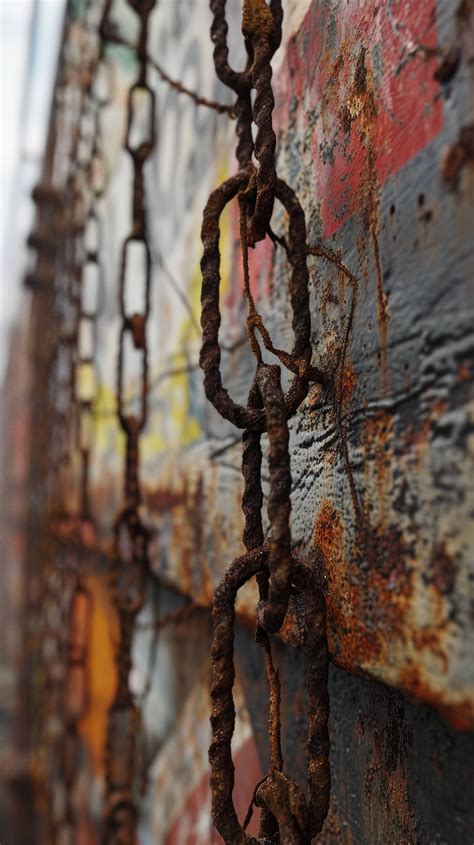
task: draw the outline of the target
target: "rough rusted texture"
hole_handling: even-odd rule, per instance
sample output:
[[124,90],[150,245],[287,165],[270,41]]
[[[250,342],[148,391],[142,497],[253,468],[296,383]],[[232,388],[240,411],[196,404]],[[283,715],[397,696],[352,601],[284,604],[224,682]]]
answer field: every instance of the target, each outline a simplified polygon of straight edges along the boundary
[[268,499],[268,515],[270,523],[269,558],[269,569],[270,575],[268,597],[260,609],[263,627],[269,632],[276,632],[281,628],[287,610],[291,587],[292,561],[290,522],[291,503],[290,499],[291,485],[291,478],[288,425],[286,420],[284,399],[281,387],[280,368],[276,366],[262,365],[257,372],[257,383],[259,387],[266,416],[266,425],[269,441],[269,453],[270,491]]
[[[327,728],[329,709],[327,686],[327,651],[324,600],[320,591],[316,568],[297,562],[294,568],[295,589],[303,592],[307,605],[307,645],[309,666],[307,680],[308,704],[308,755],[307,774],[309,797],[307,805],[302,791],[293,780],[277,769],[281,762],[276,757],[268,775],[255,790],[255,803],[275,815],[281,825],[276,842],[293,841],[299,845],[308,845],[321,828],[328,808],[330,783],[328,761],[329,742]],[[266,568],[269,550],[264,546],[235,560],[228,570],[222,583],[216,591],[213,610],[214,634],[211,648],[212,670],[211,689],[213,738],[209,752],[211,767],[211,785],[213,792],[213,817],[216,827],[227,843],[256,843],[265,841],[247,835],[238,821],[233,804],[234,769],[231,752],[231,742],[234,729],[235,713],[232,692],[235,676],[233,657],[235,602],[237,591],[254,575]]]
[[236,133],[238,141],[236,152],[237,161],[241,170],[248,168],[251,162],[254,146],[252,132],[251,79],[250,73],[251,65],[250,44],[247,48],[247,65],[244,71],[236,72],[230,66],[228,60],[229,52],[227,42],[228,25],[226,19],[226,0],[211,0],[210,6],[213,17],[211,28],[211,39],[214,44],[214,67],[219,80],[237,94],[237,98],[234,108],[236,119]]
[[[273,55],[281,40],[281,2],[276,2],[270,7],[262,0],[245,0],[243,5],[242,24],[242,33],[252,48],[251,80],[255,95],[253,106],[253,116],[257,129],[255,141],[255,156],[259,164],[256,180],[256,191],[255,206],[249,223],[249,244],[253,245],[266,236],[272,215],[276,182],[275,156],[276,138],[272,124],[272,113],[274,105],[274,98],[271,84],[272,70],[270,63]],[[273,7],[277,8],[277,15],[275,20]]]
[[[242,31],[248,56],[246,70],[237,73],[228,64],[227,25],[225,14],[226,0],[211,0],[210,4],[213,17],[211,36],[214,46],[214,62],[217,75],[222,82],[238,94],[234,111],[237,117],[237,131],[238,143],[236,154],[241,170],[252,168],[251,158],[253,151],[259,164],[256,176],[256,194],[249,215],[248,240],[251,246],[266,237],[271,219],[275,194],[276,181],[275,154],[276,138],[272,124],[272,114],[274,103],[271,81],[272,71],[270,62],[281,41],[282,9],[280,0],[274,0],[269,6],[262,0],[245,0],[242,11]],[[251,125],[253,119],[258,127],[254,146]],[[251,89],[256,91],[255,102],[251,103]]]
[[[245,547],[248,551],[262,545],[264,540],[261,512],[263,503],[263,495],[261,479],[262,453],[260,433],[247,428],[242,434],[242,462],[241,466],[244,483],[244,488],[242,496],[242,509],[245,519],[245,524],[243,532],[243,540]],[[249,394],[248,403],[249,408],[262,408],[262,399],[256,379]]]

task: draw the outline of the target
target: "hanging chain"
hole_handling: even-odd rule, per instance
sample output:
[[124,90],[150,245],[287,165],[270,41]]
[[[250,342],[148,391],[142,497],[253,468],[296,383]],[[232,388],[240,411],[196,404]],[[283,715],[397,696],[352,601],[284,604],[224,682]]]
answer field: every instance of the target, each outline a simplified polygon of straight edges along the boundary
[[[203,240],[201,314],[203,341],[200,357],[206,396],[220,414],[243,431],[242,473],[244,481],[242,504],[245,521],[243,538],[247,553],[232,563],[214,596],[211,659],[212,738],[210,753],[213,822],[226,843],[278,843],[306,845],[321,829],[328,808],[330,792],[327,682],[328,660],[324,598],[319,567],[296,559],[292,551],[290,524],[291,469],[288,422],[306,396],[311,381],[327,387],[325,375],[310,363],[312,354],[305,215],[293,190],[275,174],[275,135],[272,124],[273,98],[270,61],[281,40],[282,13],[281,0],[243,0],[242,26],[247,56],[246,70],[236,73],[228,63],[226,0],[211,0],[215,68],[218,78],[237,94],[235,110],[239,172],[211,193],[203,215],[202,236]],[[241,827],[231,798],[235,778],[230,745],[235,725],[233,645],[236,591],[256,574],[260,597],[257,614],[257,641],[263,648],[270,693],[269,733],[271,753],[269,772],[255,789],[253,803],[261,809],[259,839],[245,833],[252,811],[252,805]],[[284,773],[280,739],[280,681],[273,663],[269,634],[281,630],[292,595],[299,593],[305,612],[308,659],[308,802],[301,788]],[[220,367],[220,216],[229,202],[238,198],[245,293],[248,306],[247,331],[250,348],[258,363],[246,407],[236,403],[223,385]],[[290,353],[275,347],[257,308],[250,287],[248,249],[267,236],[284,247],[291,267],[289,286],[294,344]],[[270,492],[268,499],[269,538],[265,541],[262,522],[261,434],[266,431],[269,439]],[[275,236],[270,225],[275,199],[281,203],[289,218],[288,239]],[[257,332],[265,349],[273,354],[294,376],[286,395],[281,388],[281,366],[265,364]],[[254,145],[251,124],[257,127]]]
[[[77,138],[75,187],[79,200],[72,223],[72,235],[76,234],[71,271],[73,311],[71,392],[72,406],[75,410],[75,453],[79,459],[76,471],[78,496],[75,505],[76,518],[73,528],[74,557],[73,588],[69,606],[67,654],[63,715],[65,727],[62,751],[62,779],[65,791],[63,814],[57,829],[57,841],[75,841],[77,823],[74,802],[74,791],[80,764],[79,754],[80,750],[79,724],[86,714],[89,706],[89,678],[88,649],[93,601],[84,576],[84,551],[96,534],[90,504],[90,468],[93,443],[93,414],[98,392],[96,368],[97,319],[102,297],[103,271],[100,258],[101,238],[99,207],[104,188],[104,164],[100,136],[102,110],[107,100],[97,88],[98,73],[103,61],[104,44],[93,30],[88,37],[96,43],[90,64],[90,81],[85,94]],[[105,3],[103,14],[107,14],[110,3]]]
[[56,347],[52,352],[50,384],[52,415],[49,443],[49,471],[46,478],[48,511],[44,534],[47,539],[49,554],[44,566],[44,590],[42,627],[44,674],[44,766],[45,770],[44,819],[47,841],[62,843],[77,841],[76,783],[81,764],[79,725],[88,709],[88,649],[93,600],[85,579],[85,548],[91,541],[93,529],[89,498],[93,406],[96,398],[95,353],[98,296],[91,295],[89,275],[100,278],[99,243],[89,249],[87,230],[98,221],[96,206],[102,190],[93,177],[101,154],[98,144],[101,102],[94,101],[92,87],[95,71],[102,56],[102,47],[95,31],[86,26],[91,7],[89,3],[79,16],[68,20],[53,108],[55,119],[49,179],[32,193],[37,204],[56,207],[55,222],[45,229],[41,219],[29,242],[39,255],[49,257],[48,274],[30,276],[30,286],[52,295],[52,323],[55,327]]
[[[128,98],[128,114],[125,147],[133,162],[132,230],[123,244],[119,288],[121,326],[119,340],[116,401],[119,424],[125,435],[124,503],[115,520],[111,580],[119,624],[119,638],[117,660],[118,676],[116,693],[109,712],[106,746],[106,802],[104,828],[104,843],[134,844],[138,813],[136,798],[136,761],[140,714],[129,686],[132,644],[135,619],[145,600],[148,569],[148,532],[140,516],[139,446],[141,434],[147,423],[148,367],[147,322],[149,316],[152,262],[148,239],[144,183],[144,167],[155,146],[155,95],[147,80],[147,48],[149,19],[156,0],[128,0],[139,16],[140,28],[137,50],[139,69],[137,81],[130,88]],[[142,312],[131,313],[127,305],[132,249],[140,252],[144,271]],[[128,361],[132,350],[140,357],[140,385],[134,403],[134,413],[128,413],[125,394]],[[145,116],[145,134],[136,126],[139,109]]]

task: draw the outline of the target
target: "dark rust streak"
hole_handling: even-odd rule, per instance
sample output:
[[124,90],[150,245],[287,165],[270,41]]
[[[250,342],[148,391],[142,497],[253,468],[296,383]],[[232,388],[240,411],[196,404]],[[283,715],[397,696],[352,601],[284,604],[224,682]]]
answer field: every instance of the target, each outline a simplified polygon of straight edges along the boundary
[[468,166],[472,169],[474,166],[474,124],[470,124],[461,128],[458,139],[449,149],[442,163],[442,176],[444,181],[450,190],[454,192],[458,189],[461,178],[462,171]]

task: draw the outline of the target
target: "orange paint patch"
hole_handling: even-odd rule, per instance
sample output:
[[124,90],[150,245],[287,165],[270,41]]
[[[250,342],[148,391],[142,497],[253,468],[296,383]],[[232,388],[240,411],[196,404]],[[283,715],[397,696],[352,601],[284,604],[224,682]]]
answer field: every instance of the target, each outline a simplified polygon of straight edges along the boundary
[[116,670],[114,644],[118,637],[118,629],[115,611],[111,603],[106,579],[92,574],[86,582],[92,596],[92,610],[90,620],[89,654],[88,667],[89,691],[89,704],[86,714],[80,722],[79,730],[87,749],[93,773],[98,774],[103,771],[103,756],[107,723],[107,715],[116,687]]

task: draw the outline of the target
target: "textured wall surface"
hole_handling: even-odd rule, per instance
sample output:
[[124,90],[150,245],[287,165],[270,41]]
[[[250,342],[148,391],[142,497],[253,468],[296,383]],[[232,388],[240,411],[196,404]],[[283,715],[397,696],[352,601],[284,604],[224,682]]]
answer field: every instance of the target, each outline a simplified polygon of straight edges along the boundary
[[[468,0],[411,0],[377,3],[373,0],[287,0],[283,43],[274,60],[278,172],[296,191],[307,217],[308,243],[322,254],[310,258],[313,363],[329,373],[343,360],[340,409],[328,393],[315,386],[290,424],[293,544],[302,555],[322,554],[326,584],[330,655],[332,800],[320,843],[410,843],[458,845],[474,841],[472,768],[474,713],[472,610],[474,485],[473,304],[474,256],[472,230],[474,179],[473,67],[474,55],[473,6]],[[202,211],[210,190],[235,171],[233,127],[229,118],[198,107],[156,77],[157,147],[145,171],[153,259],[149,419],[142,440],[143,518],[152,532],[152,568],[164,588],[151,591],[134,644],[133,685],[138,694],[151,682],[144,700],[143,761],[145,792],[139,842],[178,845],[219,842],[210,821],[208,696],[210,608],[214,590],[230,561],[243,550],[239,431],[219,417],[205,399],[199,366],[200,230]],[[114,619],[103,573],[113,517],[120,502],[124,443],[115,418],[114,392],[118,333],[117,277],[121,244],[129,229],[130,168],[123,151],[126,95],[137,68],[129,49],[111,45],[107,52],[113,97],[103,116],[108,185],[100,207],[104,226],[105,297],[98,321],[100,385],[91,476],[96,527],[95,570],[88,583],[94,596],[89,710],[80,727],[86,749],[83,790],[96,808],[101,793],[105,714],[114,690]],[[257,592],[252,586],[242,591],[238,602],[235,759],[237,808],[242,817],[268,761],[266,691],[261,654],[252,640]],[[204,95],[228,102],[228,93],[214,78],[207,3],[160,3],[153,15],[149,52],[173,76]],[[245,312],[236,207],[222,218],[222,310],[223,380],[236,401],[245,401],[254,364],[245,341]],[[287,257],[266,238],[250,254],[251,288],[277,347],[292,346]],[[305,779],[305,653],[290,647],[291,619],[276,648],[282,676],[283,749],[288,770]],[[180,607],[184,596],[199,607],[185,622],[152,634],[153,615]],[[232,56],[241,54],[240,3],[234,0],[228,10]],[[118,31],[130,40],[135,18],[122,0],[113,5]],[[271,226],[279,233],[286,232],[286,215],[277,202]],[[350,271],[350,278],[330,258],[335,252]]]

